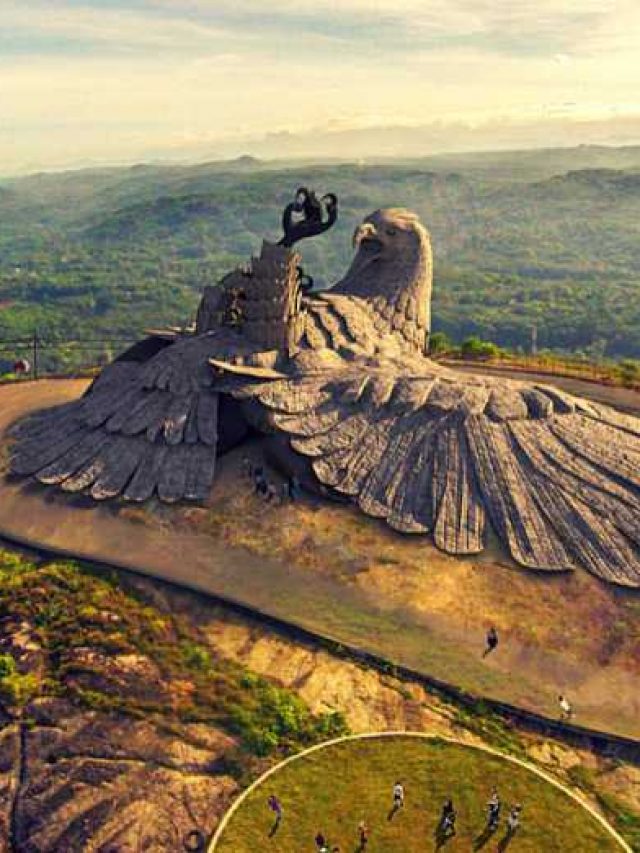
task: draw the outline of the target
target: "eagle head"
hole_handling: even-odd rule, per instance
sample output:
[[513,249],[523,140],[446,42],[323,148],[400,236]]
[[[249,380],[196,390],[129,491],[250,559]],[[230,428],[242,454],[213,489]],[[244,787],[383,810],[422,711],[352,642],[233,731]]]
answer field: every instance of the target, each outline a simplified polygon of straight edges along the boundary
[[429,331],[432,276],[432,258],[429,234],[415,213],[402,208],[379,209],[367,216],[354,232],[353,241],[355,256],[344,278],[331,289],[335,292],[356,296],[370,303],[374,309],[397,327],[407,325],[407,334],[419,341],[426,340]]

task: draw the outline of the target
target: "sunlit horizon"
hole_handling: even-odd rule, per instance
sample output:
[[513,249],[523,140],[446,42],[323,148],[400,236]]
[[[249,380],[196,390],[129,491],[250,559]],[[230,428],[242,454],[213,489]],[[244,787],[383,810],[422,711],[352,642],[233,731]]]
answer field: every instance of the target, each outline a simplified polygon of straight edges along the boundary
[[412,157],[450,151],[496,150],[593,144],[624,145],[640,143],[640,65],[637,61],[640,6],[631,0],[545,0],[535,3],[500,0],[405,0],[397,10],[374,0],[273,0],[267,6],[254,0],[99,0],[37,0],[28,4],[5,0],[0,11],[0,174],[155,161],[191,162],[251,155],[267,159]]

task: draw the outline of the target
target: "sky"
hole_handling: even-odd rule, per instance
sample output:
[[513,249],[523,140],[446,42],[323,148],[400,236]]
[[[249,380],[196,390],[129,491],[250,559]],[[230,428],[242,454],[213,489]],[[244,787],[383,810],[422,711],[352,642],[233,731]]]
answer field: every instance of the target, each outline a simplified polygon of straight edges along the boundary
[[269,157],[344,157],[407,156],[444,151],[586,143],[631,144],[640,140],[640,0],[319,0],[0,0],[0,174],[159,160],[194,160],[250,154]]

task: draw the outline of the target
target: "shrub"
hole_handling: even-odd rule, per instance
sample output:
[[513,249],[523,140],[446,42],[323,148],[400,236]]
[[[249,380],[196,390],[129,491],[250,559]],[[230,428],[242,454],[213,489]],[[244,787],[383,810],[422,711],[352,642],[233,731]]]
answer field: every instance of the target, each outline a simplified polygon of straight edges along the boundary
[[0,654],[0,680],[8,676],[13,675],[16,671],[16,666],[14,658],[9,654]]
[[443,332],[434,332],[429,339],[429,352],[432,354],[436,354],[446,352],[453,348],[453,344],[447,335]]
[[8,704],[22,706],[32,699],[39,692],[40,686],[40,679],[33,673],[22,674],[14,672],[5,676],[0,679],[0,698],[4,699]]
[[621,383],[625,386],[632,386],[640,382],[640,362],[627,359],[619,362],[616,368],[616,372],[620,379]]
[[212,666],[211,656],[208,650],[204,647],[189,641],[183,641],[181,645],[181,653],[186,665],[191,669],[205,673],[210,671]]
[[461,351],[463,358],[472,359],[488,359],[498,357],[501,353],[500,348],[492,342],[488,341],[484,341],[474,336],[464,340],[461,346]]

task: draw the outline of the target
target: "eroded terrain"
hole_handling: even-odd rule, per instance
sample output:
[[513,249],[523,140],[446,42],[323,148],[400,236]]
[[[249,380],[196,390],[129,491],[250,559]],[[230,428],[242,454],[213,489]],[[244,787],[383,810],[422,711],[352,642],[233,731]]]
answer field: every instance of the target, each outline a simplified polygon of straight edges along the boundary
[[[187,833],[195,829],[208,836],[237,792],[271,763],[309,743],[342,731],[411,730],[451,735],[469,743],[485,743],[536,762],[566,783],[575,785],[631,839],[637,831],[640,811],[640,769],[553,740],[522,734],[479,708],[470,713],[425,691],[421,686],[367,669],[346,659],[278,635],[249,620],[235,616],[195,594],[131,575],[105,577],[61,563],[32,567],[20,590],[31,603],[32,622],[7,594],[2,603],[2,661],[9,655],[16,663],[16,674],[0,678],[4,719],[2,731],[0,798],[6,852],[175,850]],[[25,561],[5,552],[5,568]],[[58,602],[65,584],[68,603],[61,612]]]

